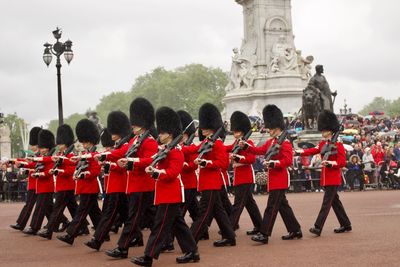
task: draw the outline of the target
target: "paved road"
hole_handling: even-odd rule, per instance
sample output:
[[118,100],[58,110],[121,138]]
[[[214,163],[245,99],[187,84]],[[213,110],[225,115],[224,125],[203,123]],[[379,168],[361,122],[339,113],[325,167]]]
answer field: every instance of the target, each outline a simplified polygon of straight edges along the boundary
[[[185,266],[190,266],[314,266],[400,266],[400,191],[368,191],[366,192],[348,192],[339,194],[352,222],[353,228],[352,233],[334,234],[333,229],[339,225],[332,211],[329,215],[321,237],[315,237],[307,231],[312,226],[320,207],[323,193],[308,193],[288,194],[287,196],[302,227],[304,236],[302,240],[284,241],[279,237],[286,233],[282,220],[278,217],[272,236],[268,245],[260,245],[254,242],[245,234],[246,230],[252,228],[250,218],[245,210],[240,222],[240,228],[237,232],[237,247],[217,248],[212,247],[212,241],[219,238],[217,226],[215,222],[211,225],[209,241],[200,241],[199,248],[202,260],[198,263]],[[100,252],[95,252],[83,245],[83,241],[90,240],[89,236],[76,238],[75,245],[71,247],[54,238],[50,242],[39,237],[26,236],[20,232],[10,229],[8,225],[14,223],[21,208],[22,203],[0,203],[0,266],[134,266],[127,260],[115,260],[108,257],[104,254],[104,250],[115,246],[118,235],[112,234],[111,241],[104,244]],[[174,259],[181,254],[178,248],[174,252],[161,255],[159,260],[154,262],[153,266],[177,266]],[[256,196],[256,200],[263,213],[268,196]],[[142,255],[144,248],[135,248],[130,250],[129,256]],[[144,233],[145,241],[150,233],[147,229]]]

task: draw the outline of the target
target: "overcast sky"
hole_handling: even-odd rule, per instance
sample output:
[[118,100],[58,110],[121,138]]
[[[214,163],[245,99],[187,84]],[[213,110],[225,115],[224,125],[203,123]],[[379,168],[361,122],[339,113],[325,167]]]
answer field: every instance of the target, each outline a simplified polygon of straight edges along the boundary
[[[58,26],[63,29],[63,42],[68,38],[72,40],[75,57],[69,67],[63,58],[62,76],[64,116],[94,108],[101,97],[115,91],[126,91],[130,89],[136,77],[150,71],[160,65],[170,69],[192,63],[197,63],[229,70],[231,62],[231,48],[240,46],[243,35],[242,8],[232,0],[120,0],[108,1],[90,0],[80,1],[72,0],[66,1],[44,0],[30,1],[12,0],[0,0],[0,111],[7,114],[15,112],[29,122],[31,126],[44,123],[57,118],[57,94],[55,58],[48,69],[42,59],[43,43],[54,41],[51,31]],[[357,111],[375,97],[396,98],[400,97],[399,53],[400,37],[398,33],[400,2],[396,0],[292,0],[292,14],[296,48],[302,50],[304,55],[314,55],[315,63],[324,65],[325,73],[332,90],[339,90],[335,108],[341,107],[345,97],[349,106]]]

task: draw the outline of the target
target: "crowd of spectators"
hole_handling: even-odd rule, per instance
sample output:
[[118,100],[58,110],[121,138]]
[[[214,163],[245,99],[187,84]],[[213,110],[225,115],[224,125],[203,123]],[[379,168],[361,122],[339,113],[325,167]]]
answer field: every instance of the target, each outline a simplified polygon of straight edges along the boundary
[[12,165],[7,164],[7,159],[3,158],[0,162],[0,202],[21,201],[25,201],[27,184],[26,177],[25,175],[18,172],[18,169],[14,169]]

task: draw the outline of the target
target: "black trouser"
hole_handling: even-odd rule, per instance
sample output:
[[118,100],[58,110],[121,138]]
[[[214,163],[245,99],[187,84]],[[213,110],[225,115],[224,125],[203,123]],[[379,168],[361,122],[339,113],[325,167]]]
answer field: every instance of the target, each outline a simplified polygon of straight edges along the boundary
[[35,189],[31,190],[29,190],[28,189],[26,202],[22,209],[18,218],[16,222],[24,228],[25,228],[26,225],[32,212],[34,206],[36,202],[37,197]]
[[253,225],[255,229],[259,230],[261,226],[262,220],[261,214],[252,194],[254,184],[242,184],[234,187],[235,197],[232,212],[230,219],[231,223],[234,228],[238,225],[239,219],[245,207],[252,221]]
[[89,215],[92,222],[95,228],[96,228],[100,220],[101,216],[101,211],[98,205],[98,199],[97,201],[98,194],[96,193],[94,194],[80,194],[80,202],[76,211],[75,215],[73,219],[69,225],[66,232],[72,237],[76,237],[79,233],[79,230],[85,225],[87,215]]
[[48,231],[52,232],[56,230],[57,230],[59,223],[63,220],[64,214],[63,214],[66,207],[67,207],[73,219],[75,215],[78,207],[78,205],[75,198],[74,191],[75,190],[69,190],[67,191],[62,191],[55,193],[55,201],[52,213],[51,213],[49,221],[47,227]]
[[266,209],[265,210],[261,228],[260,227],[260,232],[265,235],[271,236],[273,228],[278,212],[279,212],[283,220],[288,232],[296,232],[300,230],[300,226],[294,214],[292,209],[289,204],[285,194],[285,189],[280,190],[270,190]]
[[325,190],[322,205],[319,213],[315,223],[315,227],[322,230],[327,217],[331,208],[332,207],[341,226],[345,227],[351,225],[351,223],[339,198],[337,191],[338,186],[325,186]]
[[194,221],[199,217],[199,203],[197,199],[197,189],[193,188],[195,189],[185,189],[184,192],[185,197],[185,201],[182,206],[183,216],[184,217],[185,217],[187,210],[193,222]]
[[49,218],[51,213],[52,213],[53,207],[53,193],[39,193],[41,194],[37,194],[36,204],[34,212],[32,218],[30,226],[32,230],[37,231],[41,228],[45,214],[47,218]]
[[220,195],[222,204],[229,218],[229,216],[231,216],[233,209],[232,203],[231,203],[229,199],[228,194],[227,187],[226,189],[223,185],[220,191]]
[[114,223],[118,213],[120,216],[121,220],[125,221],[127,218],[128,208],[128,204],[127,197],[125,193],[112,193],[106,195],[107,203],[106,200],[103,204],[102,216],[94,234],[94,238],[100,242],[104,242],[104,238],[106,237]]
[[128,249],[130,243],[133,238],[142,238],[142,234],[140,229],[139,224],[140,219],[144,216],[146,209],[153,205],[154,197],[154,192],[136,192],[128,195],[129,201],[129,208],[128,217],[124,224],[124,227],[118,242],[118,247],[122,249]]
[[182,215],[181,203],[175,203],[173,204],[162,204],[157,206],[157,210],[152,230],[147,243],[145,251],[145,255],[153,258],[157,259],[164,244],[171,232],[176,236],[178,243],[183,253],[192,252],[197,252],[197,246],[195,241]]
[[220,190],[206,190],[201,192],[200,209],[200,215],[198,219],[193,223],[191,227],[191,231],[197,243],[201,237],[207,230],[208,226],[208,222],[212,220],[213,216],[215,218],[219,226],[223,238],[234,240],[235,236],[232,225],[230,223],[229,218],[221,202],[221,194]]

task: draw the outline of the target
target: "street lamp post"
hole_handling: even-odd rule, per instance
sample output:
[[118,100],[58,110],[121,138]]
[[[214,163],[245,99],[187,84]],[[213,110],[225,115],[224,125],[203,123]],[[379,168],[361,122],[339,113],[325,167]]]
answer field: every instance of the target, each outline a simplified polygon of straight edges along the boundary
[[44,45],[45,47],[43,55],[43,60],[48,67],[52,60],[52,55],[55,55],[57,59],[56,63],[57,73],[58,100],[58,105],[59,125],[63,125],[63,110],[62,101],[61,78],[61,66],[60,56],[64,53],[64,57],[68,64],[72,61],[74,55],[72,49],[71,50],[72,45],[72,41],[68,40],[63,43],[58,40],[61,38],[62,32],[58,27],[52,32],[54,37],[57,41],[53,45],[46,42]]

